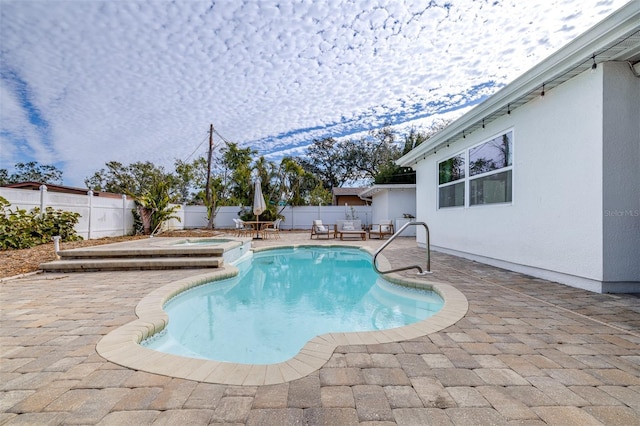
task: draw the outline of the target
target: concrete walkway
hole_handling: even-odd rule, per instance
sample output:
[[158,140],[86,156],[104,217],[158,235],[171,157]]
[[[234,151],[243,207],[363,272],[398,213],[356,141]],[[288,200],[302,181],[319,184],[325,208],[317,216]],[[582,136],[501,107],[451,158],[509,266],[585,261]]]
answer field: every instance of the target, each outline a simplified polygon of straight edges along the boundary
[[[470,308],[463,320],[440,332],[400,343],[338,347],[329,361],[319,370],[299,380],[273,386],[236,386],[208,384],[135,371],[107,362],[96,353],[96,343],[110,331],[135,319],[134,307],[149,292],[172,281],[204,272],[197,270],[41,274],[0,283],[0,424],[98,424],[102,425],[151,424],[345,425],[356,424],[380,425],[483,424],[640,425],[640,298],[633,295],[600,295],[525,276],[434,252],[430,280],[450,283],[466,295]],[[393,266],[418,262],[425,264],[425,250],[417,248],[414,239],[403,238],[384,251]],[[282,232],[282,240],[254,241],[255,246],[310,243],[309,234]],[[331,240],[319,243],[379,246],[380,240],[338,242]]]

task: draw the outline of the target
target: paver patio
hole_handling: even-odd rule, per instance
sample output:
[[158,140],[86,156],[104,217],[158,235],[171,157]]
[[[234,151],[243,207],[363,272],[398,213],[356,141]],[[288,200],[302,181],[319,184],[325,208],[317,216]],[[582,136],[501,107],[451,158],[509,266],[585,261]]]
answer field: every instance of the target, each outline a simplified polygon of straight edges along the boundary
[[[464,293],[470,303],[467,315],[451,327],[423,337],[397,343],[338,347],[328,362],[319,370],[298,380],[271,386],[236,386],[201,383],[130,370],[104,360],[95,352],[96,343],[108,332],[135,319],[134,308],[142,298],[156,288],[187,276],[201,274],[204,270],[153,271],[42,274],[0,282],[0,424],[237,424],[258,425],[325,424],[329,425],[372,424],[424,425],[429,424],[485,424],[640,425],[640,297],[636,295],[600,295],[438,253],[432,253],[432,275],[425,280],[449,283]],[[394,266],[425,262],[425,250],[418,248],[412,238],[400,238],[383,253]],[[310,244],[308,233],[281,232],[281,240],[255,241],[255,246]],[[379,246],[382,241],[321,241],[312,243]]]

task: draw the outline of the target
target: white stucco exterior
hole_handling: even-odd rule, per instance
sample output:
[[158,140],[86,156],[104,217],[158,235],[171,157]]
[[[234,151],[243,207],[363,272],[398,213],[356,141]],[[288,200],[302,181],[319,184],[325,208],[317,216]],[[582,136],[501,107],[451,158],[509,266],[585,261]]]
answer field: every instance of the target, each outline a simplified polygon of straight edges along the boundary
[[[360,198],[370,199],[372,208],[372,224],[379,224],[381,220],[392,220],[398,231],[398,224],[405,222],[404,217],[405,213],[416,217],[416,184],[387,184],[385,185],[375,185],[359,194]],[[411,236],[416,235],[415,228],[412,227],[405,230],[402,234],[404,236]]]
[[[526,103],[508,113],[499,114],[483,127],[477,126],[463,138],[461,130],[451,138],[438,139],[420,153],[409,154],[399,161],[401,165],[414,167],[417,174],[416,208],[417,220],[427,222],[430,228],[432,248],[513,270],[598,292],[639,292],[640,285],[640,81],[626,61],[601,62],[595,70],[586,70],[546,91],[544,97],[528,97]],[[507,131],[513,131],[513,184],[512,203],[469,206],[468,199],[465,207],[438,208],[438,163],[470,147],[499,136]],[[423,229],[418,231],[417,242],[424,246],[426,239]],[[638,18],[638,5],[626,14]],[[630,55],[637,55],[640,45]]]
[[[600,280],[603,274],[602,255],[602,175],[601,142],[602,72],[593,73],[588,72],[546,93],[543,99],[536,100],[495,121],[420,162],[416,167],[418,191],[417,198],[417,217],[430,225],[432,247],[452,250],[467,255],[474,255],[592,280]],[[438,209],[438,163],[465,149],[496,136],[512,128],[514,136],[513,157],[513,203]],[[420,235],[419,241],[424,243],[424,235]]]

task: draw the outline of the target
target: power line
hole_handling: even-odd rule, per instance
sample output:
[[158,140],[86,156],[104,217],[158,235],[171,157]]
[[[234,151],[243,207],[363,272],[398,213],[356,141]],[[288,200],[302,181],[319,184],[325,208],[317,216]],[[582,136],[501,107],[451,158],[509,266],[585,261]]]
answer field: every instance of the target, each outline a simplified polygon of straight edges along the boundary
[[214,128],[213,132],[223,140],[226,144],[233,143],[227,139],[223,136]]
[[186,157],[184,161],[186,163],[195,153],[203,144],[208,139],[209,135],[209,133],[207,133],[207,134],[200,143],[189,156]]

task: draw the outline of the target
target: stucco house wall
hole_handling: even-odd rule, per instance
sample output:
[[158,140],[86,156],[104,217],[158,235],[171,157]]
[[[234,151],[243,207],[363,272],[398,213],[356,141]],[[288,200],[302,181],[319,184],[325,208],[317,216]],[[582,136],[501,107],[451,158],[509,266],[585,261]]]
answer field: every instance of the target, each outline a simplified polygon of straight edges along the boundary
[[[566,46],[543,61],[400,159],[398,165],[414,167],[417,178],[416,202],[417,220],[429,223],[432,248],[535,276],[598,292],[640,292],[640,101],[640,2],[630,2]],[[465,206],[439,208],[439,163],[486,141],[490,141],[507,132],[513,132],[512,199],[508,202],[473,206],[469,202],[469,179],[465,180]],[[425,231],[418,229],[417,242],[426,245]],[[445,181],[455,183],[459,175],[447,175],[445,167]]]
[[[602,254],[602,162],[601,158],[602,110],[602,72],[587,72],[548,92],[542,97],[494,121],[482,129],[461,138],[417,165],[417,217],[428,223],[431,231],[431,242],[434,248],[453,250],[459,254],[480,256],[486,262],[504,266],[504,262],[540,269],[538,275],[556,279],[558,274],[567,275],[562,280],[589,286],[589,280],[601,280],[603,275]],[[438,208],[438,163],[472,146],[495,137],[509,130],[513,130],[513,202],[465,207]],[[424,244],[426,240],[424,232],[419,232],[418,242]]]

